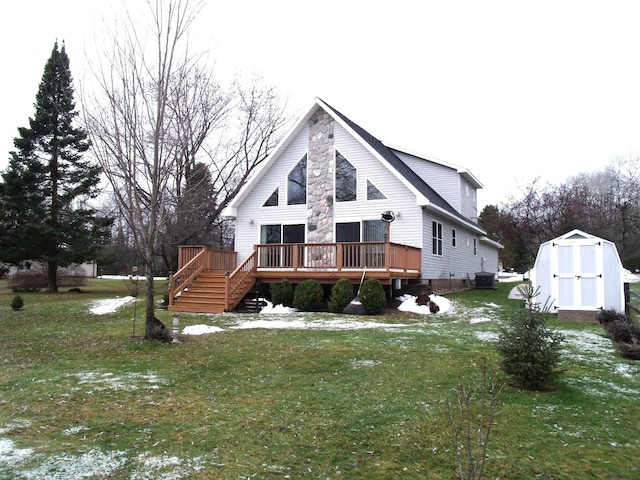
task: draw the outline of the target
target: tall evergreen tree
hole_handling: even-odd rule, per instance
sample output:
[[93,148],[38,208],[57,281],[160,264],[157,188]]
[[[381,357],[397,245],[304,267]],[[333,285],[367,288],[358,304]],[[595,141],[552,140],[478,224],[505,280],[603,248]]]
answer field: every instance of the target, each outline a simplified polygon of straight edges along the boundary
[[85,202],[98,194],[100,168],[81,157],[90,147],[86,131],[73,125],[77,115],[73,94],[72,78],[64,43],[60,49],[57,41],[46,64],[36,97],[34,117],[29,119],[29,127],[18,128],[19,136],[14,139],[15,150],[10,153],[9,167],[2,173],[3,182],[0,186],[0,225],[5,227],[0,240],[1,261],[17,264],[26,260],[40,261],[46,264],[48,273],[48,291],[57,292],[57,267],[92,259],[108,234],[111,220],[97,215]]

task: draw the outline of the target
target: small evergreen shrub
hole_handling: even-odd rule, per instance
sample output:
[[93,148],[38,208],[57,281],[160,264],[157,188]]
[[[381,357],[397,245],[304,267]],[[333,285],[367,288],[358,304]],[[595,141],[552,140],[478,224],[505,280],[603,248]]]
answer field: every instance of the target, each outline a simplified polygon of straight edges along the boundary
[[599,313],[598,318],[599,321],[614,344],[614,346],[621,356],[626,359],[640,360],[640,326],[627,315],[613,310],[604,310]]
[[288,279],[284,279],[278,284],[271,284],[270,286],[271,300],[274,305],[282,305],[288,307],[292,307],[294,300],[294,290],[292,285]]
[[630,317],[623,313],[610,309],[605,310],[601,310],[598,315],[598,321],[608,333],[609,325],[616,323],[633,323]]
[[542,306],[534,301],[539,293],[539,289],[534,292],[531,286],[521,288],[525,301],[525,308],[516,312],[509,324],[501,328],[496,348],[502,359],[501,366],[502,370],[524,388],[532,390],[542,390],[558,373],[556,368],[560,361],[560,351],[564,336],[546,327],[546,322],[549,315],[549,306],[547,302]]
[[368,279],[363,283],[360,293],[360,299],[364,308],[368,314],[375,315],[383,312],[387,303],[386,294],[379,280],[375,279]]
[[324,301],[324,295],[322,287],[316,280],[308,279],[297,285],[294,292],[293,306],[301,311],[317,311],[322,309]]
[[342,278],[332,287],[328,307],[331,312],[338,313],[342,313],[346,307],[354,299],[354,289],[353,285],[349,280]]
[[14,311],[18,311],[19,310],[23,307],[24,303],[23,298],[19,295],[17,295],[12,299],[11,306]]
[[640,326],[634,322],[611,322],[607,328],[607,333],[614,343],[622,343],[633,344],[634,342],[640,342]]

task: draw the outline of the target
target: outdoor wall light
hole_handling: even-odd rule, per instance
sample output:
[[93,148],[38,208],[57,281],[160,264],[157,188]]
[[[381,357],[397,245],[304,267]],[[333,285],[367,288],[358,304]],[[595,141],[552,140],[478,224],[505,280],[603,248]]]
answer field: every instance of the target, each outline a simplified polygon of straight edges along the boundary
[[248,223],[251,225],[255,224],[254,223],[254,219],[250,218]]
[[395,216],[394,212],[390,211],[386,211],[381,214],[381,220],[386,223],[390,223],[394,221],[395,220]]

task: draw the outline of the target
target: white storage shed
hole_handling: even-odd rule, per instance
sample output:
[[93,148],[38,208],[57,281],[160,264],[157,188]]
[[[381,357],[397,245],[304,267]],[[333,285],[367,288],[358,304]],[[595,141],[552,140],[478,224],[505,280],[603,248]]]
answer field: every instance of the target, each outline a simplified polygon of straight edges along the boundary
[[611,309],[620,312],[625,312],[624,281],[624,270],[614,243],[579,230],[574,230],[540,245],[534,266],[530,273],[530,278],[534,291],[539,287],[539,295],[535,300],[543,305],[548,299],[552,312],[558,314],[559,318],[581,320],[595,319],[600,309]]

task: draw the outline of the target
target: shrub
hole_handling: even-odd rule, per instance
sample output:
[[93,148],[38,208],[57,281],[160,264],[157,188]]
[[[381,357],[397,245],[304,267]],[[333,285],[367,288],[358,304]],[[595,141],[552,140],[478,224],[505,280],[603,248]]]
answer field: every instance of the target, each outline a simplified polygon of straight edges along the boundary
[[11,306],[14,311],[18,311],[19,310],[23,307],[24,303],[23,299],[20,295],[16,295],[13,299],[11,303]]
[[324,301],[324,296],[322,286],[316,280],[308,279],[297,285],[294,292],[293,305],[296,308],[301,311],[317,311],[322,308]]
[[631,318],[624,313],[619,312],[611,309],[601,310],[598,315],[598,320],[605,330],[608,331],[608,326],[614,323],[632,323]]
[[349,280],[342,278],[331,288],[331,295],[328,303],[328,307],[331,312],[338,313],[342,313],[346,307],[354,298],[354,289],[353,285]]
[[633,344],[634,342],[640,342],[640,325],[633,322],[625,323],[627,322],[611,322],[606,329],[609,336],[614,343],[622,343]]
[[367,279],[362,286],[360,293],[360,299],[364,308],[368,314],[375,315],[384,311],[387,303],[386,294],[379,280],[375,279]]
[[603,326],[608,336],[610,337],[621,357],[634,360],[640,360],[640,326],[631,319],[628,315],[611,310],[603,310],[598,314],[598,319]]
[[[48,287],[48,273],[45,265],[38,263],[31,263],[27,262],[27,268],[21,268],[8,276],[8,286],[15,292],[34,292]],[[83,274],[80,266],[75,265],[67,267],[58,267],[57,274],[57,283],[58,287],[73,287],[86,285],[87,279]]]
[[292,307],[294,300],[294,291],[293,287],[288,279],[284,279],[278,284],[271,284],[270,286],[271,300],[274,305],[281,305],[288,307]]
[[546,322],[549,315],[549,306],[547,302],[542,306],[534,301],[540,290],[533,291],[532,287],[526,286],[521,289],[525,300],[525,308],[516,312],[510,323],[506,326],[500,328],[500,333],[496,349],[502,357],[501,367],[505,373],[515,379],[522,387],[532,390],[541,390],[558,374],[556,367],[560,361],[560,355],[561,343],[565,340],[562,335],[546,327]]
[[637,339],[634,343],[626,343],[620,342],[615,344],[615,347],[618,351],[621,357],[626,359],[633,360],[640,360],[640,343]]

